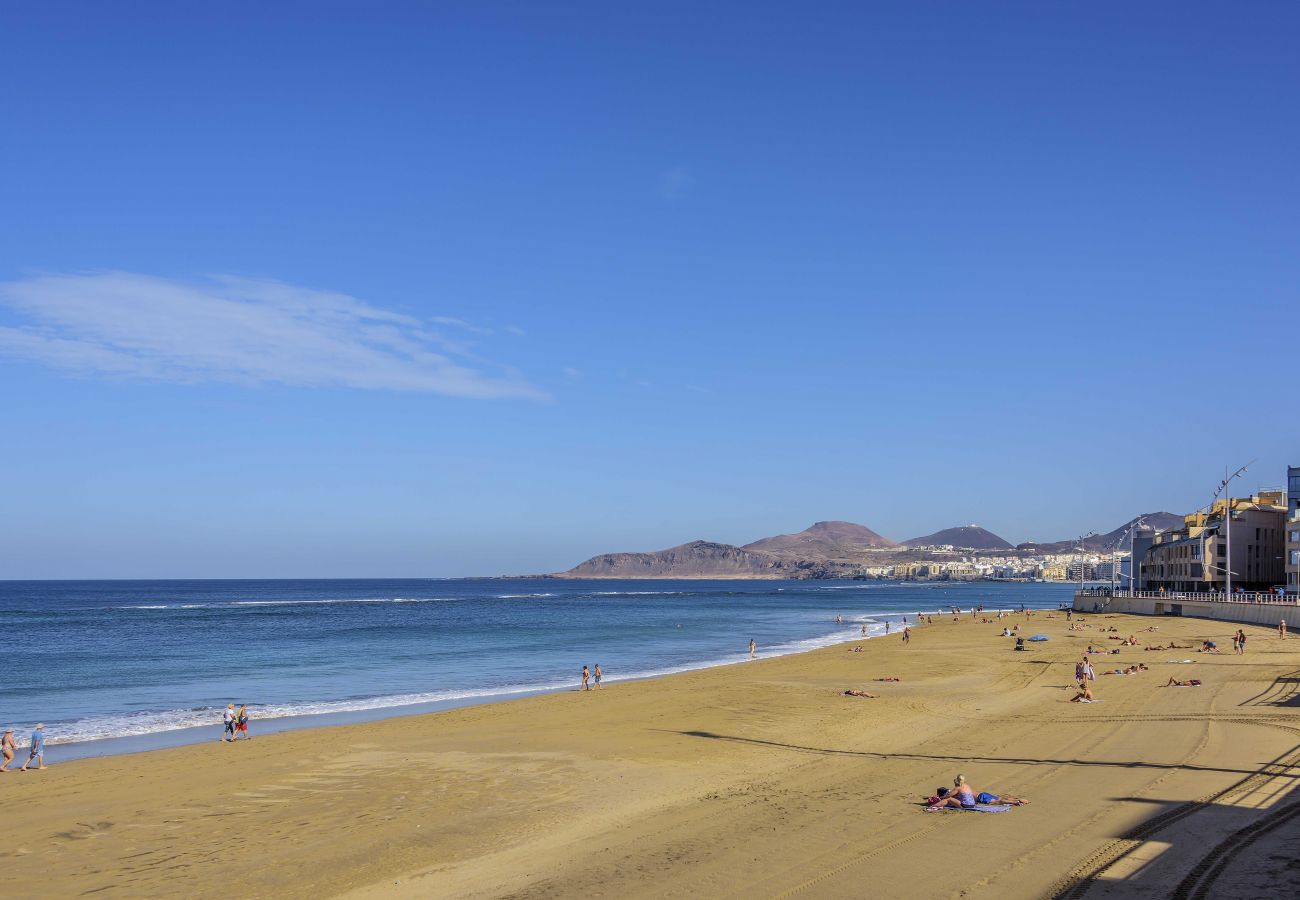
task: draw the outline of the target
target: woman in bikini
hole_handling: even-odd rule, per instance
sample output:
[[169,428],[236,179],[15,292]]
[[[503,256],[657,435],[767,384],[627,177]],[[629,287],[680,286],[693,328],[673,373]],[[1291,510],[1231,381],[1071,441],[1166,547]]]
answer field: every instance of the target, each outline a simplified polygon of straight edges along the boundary
[[3,756],[3,764],[0,764],[0,772],[5,772],[12,761],[16,751],[16,744],[14,740],[12,729],[6,729],[0,742],[0,750]]

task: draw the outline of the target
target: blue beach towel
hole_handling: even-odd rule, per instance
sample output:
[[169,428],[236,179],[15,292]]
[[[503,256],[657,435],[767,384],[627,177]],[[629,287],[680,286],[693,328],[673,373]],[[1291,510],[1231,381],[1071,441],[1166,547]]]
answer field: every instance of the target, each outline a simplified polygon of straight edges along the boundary
[[962,807],[960,808],[948,806],[937,809],[926,808],[926,811],[973,811],[995,813],[1005,812],[1014,808],[1010,805],[979,805],[971,807]]
[[1037,642],[1050,640],[1048,636],[1043,634],[1037,634],[1029,638],[1030,642],[1031,641]]

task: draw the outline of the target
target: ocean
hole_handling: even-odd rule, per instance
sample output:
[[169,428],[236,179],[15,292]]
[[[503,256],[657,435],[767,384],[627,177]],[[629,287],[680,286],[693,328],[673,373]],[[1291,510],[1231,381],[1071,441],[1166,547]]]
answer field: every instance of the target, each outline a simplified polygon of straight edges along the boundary
[[757,581],[578,581],[547,579],[421,580],[344,580],[0,582],[0,656],[7,670],[0,682],[0,725],[13,728],[21,744],[34,722],[44,722],[52,761],[65,744],[64,758],[216,739],[226,703],[250,705],[253,733],[429,710],[578,686],[581,667],[601,664],[606,683],[744,661],[752,637],[761,657],[792,653],[857,638],[865,624],[872,637],[907,616],[951,608],[1053,608],[1070,601],[1073,585],[1046,584]]

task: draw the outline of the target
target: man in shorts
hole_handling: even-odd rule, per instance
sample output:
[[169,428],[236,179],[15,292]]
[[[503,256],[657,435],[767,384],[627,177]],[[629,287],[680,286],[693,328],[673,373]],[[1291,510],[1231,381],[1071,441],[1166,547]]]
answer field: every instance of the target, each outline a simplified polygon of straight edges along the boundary
[[34,759],[38,762],[37,769],[42,770],[46,767],[43,760],[44,740],[43,724],[37,724],[32,734],[29,752],[29,758],[19,770],[25,772]]

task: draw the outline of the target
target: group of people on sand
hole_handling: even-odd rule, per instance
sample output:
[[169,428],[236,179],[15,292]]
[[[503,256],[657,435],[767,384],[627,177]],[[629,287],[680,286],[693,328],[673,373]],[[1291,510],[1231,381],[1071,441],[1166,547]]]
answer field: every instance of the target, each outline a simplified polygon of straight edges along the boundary
[[246,704],[241,704],[237,712],[232,704],[228,704],[223,716],[223,724],[224,728],[222,742],[233,742],[240,738],[249,739],[248,730],[249,715]]
[[[44,761],[44,744],[45,740],[43,724],[37,724],[33,729],[28,750],[29,754],[27,761],[17,770],[25,773],[34,761],[38,764],[34,768],[41,770],[46,768]],[[2,759],[0,763],[0,772],[8,772],[12,762],[18,749],[13,735],[13,730],[6,728],[0,738],[0,755]]]
[[972,810],[981,805],[1005,805],[1020,806],[1029,802],[1027,799],[981,791],[977,792],[968,782],[964,774],[959,774],[954,778],[954,788],[940,787],[925,802],[927,811],[936,811],[947,808]]
[[603,672],[600,663],[594,664],[594,672],[585,665],[583,666],[581,674],[581,690],[587,691],[593,689],[593,679],[595,689],[602,689]]

